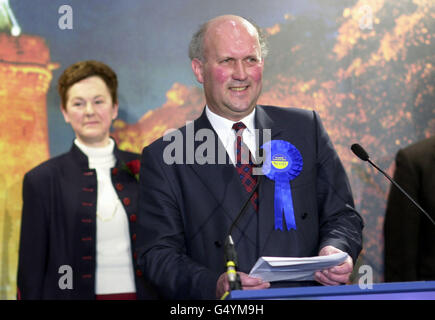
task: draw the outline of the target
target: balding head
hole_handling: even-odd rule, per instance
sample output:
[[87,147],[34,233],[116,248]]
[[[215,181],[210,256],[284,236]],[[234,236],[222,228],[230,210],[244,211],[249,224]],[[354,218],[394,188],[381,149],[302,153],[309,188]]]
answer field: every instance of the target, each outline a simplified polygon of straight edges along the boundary
[[261,50],[261,56],[264,60],[268,52],[267,44],[264,36],[260,28],[254,23],[242,17],[234,15],[223,15],[214,18],[201,25],[197,32],[192,37],[189,47],[189,58],[192,60],[196,58],[202,61],[206,60],[204,50],[205,42],[211,33],[223,29],[221,28],[227,26],[232,26],[235,32],[239,28],[244,28],[245,30],[258,38],[259,43]]
[[238,121],[252,112],[255,107],[262,88],[262,76],[264,64],[257,28],[251,23],[242,17],[226,15],[215,18],[209,21],[203,28],[201,39],[200,53],[192,56],[192,69],[197,79],[203,86],[207,105],[211,111],[220,116],[234,121]]

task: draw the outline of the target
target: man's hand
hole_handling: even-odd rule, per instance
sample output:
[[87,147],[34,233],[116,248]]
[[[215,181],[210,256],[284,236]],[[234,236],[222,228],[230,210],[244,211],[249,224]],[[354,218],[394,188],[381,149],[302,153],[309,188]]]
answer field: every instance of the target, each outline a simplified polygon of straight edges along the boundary
[[[341,264],[337,266],[331,268],[316,272],[314,275],[315,280],[320,283],[324,285],[338,285],[348,283],[351,274],[353,270],[353,263],[352,259],[349,255],[348,258]],[[327,246],[320,249],[319,256],[329,255],[342,252],[342,251],[332,246]]]
[[[237,272],[240,278],[243,291],[244,290],[252,290],[265,289],[270,287],[270,283],[262,280],[258,278],[251,277],[245,273],[241,272]],[[216,292],[216,296],[218,299],[222,297],[225,292],[230,290],[229,282],[227,273],[223,273],[218,279],[217,283]]]

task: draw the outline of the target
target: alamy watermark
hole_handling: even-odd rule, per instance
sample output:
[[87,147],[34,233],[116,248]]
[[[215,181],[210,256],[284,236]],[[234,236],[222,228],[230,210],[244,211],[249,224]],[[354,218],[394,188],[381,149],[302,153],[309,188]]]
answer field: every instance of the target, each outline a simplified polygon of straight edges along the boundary
[[[197,164],[201,165],[208,164],[218,164],[223,165],[228,164],[225,148],[215,139],[219,139],[214,130],[206,128],[199,129],[195,133],[194,122],[191,121],[186,123],[185,129],[185,133],[178,129],[171,129],[166,131],[163,137],[163,141],[171,142],[165,148],[163,152],[163,162],[168,165],[179,164]],[[264,147],[260,149],[258,145],[255,151],[255,163],[258,165],[264,163],[267,157],[271,154],[270,145]],[[271,129],[255,129],[255,138],[257,142],[261,139],[263,144],[271,140]],[[270,168],[255,166],[253,168],[253,175],[260,175],[267,174]],[[249,164],[249,152],[248,148],[242,148],[241,161],[242,164]]]
[[59,7],[58,12],[61,15],[58,20],[58,27],[62,30],[72,30],[73,28],[73,10],[71,6],[69,5],[63,5]]
[[373,270],[371,266],[367,265],[363,265],[359,267],[358,272],[360,276],[358,281],[358,285],[361,290],[373,289]]
[[63,275],[59,277],[58,285],[61,290],[69,289],[73,289],[73,271],[71,266],[67,265],[61,265],[58,270],[58,273]]
[[361,30],[367,30],[365,29],[372,30],[373,28],[373,11],[370,5],[362,5],[358,10],[358,11],[361,16],[359,20],[359,26]]
[[[367,265],[361,265],[358,270],[359,277],[358,281],[358,285],[361,290],[369,290],[373,289],[373,270],[371,266]],[[71,265],[61,265],[58,270],[58,273],[61,274],[58,281],[58,285],[61,290],[67,290],[65,289],[73,290],[73,271]]]

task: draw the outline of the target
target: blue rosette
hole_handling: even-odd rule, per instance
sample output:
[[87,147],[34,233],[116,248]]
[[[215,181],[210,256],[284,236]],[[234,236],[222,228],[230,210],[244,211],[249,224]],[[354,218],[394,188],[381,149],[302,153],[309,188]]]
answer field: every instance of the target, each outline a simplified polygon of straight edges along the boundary
[[300,174],[303,166],[303,160],[301,154],[297,148],[289,142],[282,140],[272,140],[262,145],[262,147],[266,153],[265,160],[263,164],[262,171],[267,177],[275,182],[274,204],[275,220],[275,230],[283,230],[283,215],[284,217],[288,231],[292,229],[296,230],[296,226],[290,182]]

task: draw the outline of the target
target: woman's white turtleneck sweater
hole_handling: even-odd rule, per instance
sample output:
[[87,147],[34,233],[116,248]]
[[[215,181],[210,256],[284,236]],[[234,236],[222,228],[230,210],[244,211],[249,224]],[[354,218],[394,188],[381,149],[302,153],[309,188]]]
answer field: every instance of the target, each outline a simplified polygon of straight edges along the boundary
[[95,169],[97,176],[97,217],[96,232],[97,236],[96,247],[96,262],[95,293],[100,294],[128,293],[136,292],[131,254],[128,218],[123,206],[120,201],[111,181],[111,168],[115,167],[116,159],[113,152],[114,148],[114,141],[109,139],[110,143],[106,147],[98,148],[85,146],[76,139],[73,141],[88,158],[90,169]]

